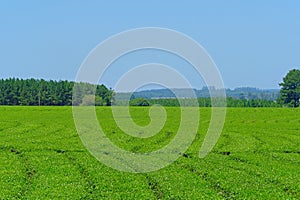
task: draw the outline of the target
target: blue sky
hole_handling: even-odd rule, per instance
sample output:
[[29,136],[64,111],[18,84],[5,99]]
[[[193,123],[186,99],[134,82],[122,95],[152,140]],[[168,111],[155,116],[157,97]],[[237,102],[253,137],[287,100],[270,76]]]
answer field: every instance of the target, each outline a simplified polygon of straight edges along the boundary
[[[0,2],[0,56],[0,78],[16,77],[23,78],[39,78],[60,80],[61,79],[74,80],[80,65],[91,50],[99,43],[109,37],[122,31],[134,28],[147,27],[162,27],[177,30],[191,37],[204,47],[214,60],[222,75],[225,87],[230,88],[242,86],[249,86],[261,88],[278,88],[278,84],[289,69],[300,67],[300,1],[278,1],[274,0],[258,1],[173,1],[95,1],[90,0],[84,1],[33,1],[29,0],[25,1],[8,0]],[[193,87],[201,88],[200,83],[191,76]],[[111,76],[118,73],[118,66],[112,71]],[[110,85],[109,79],[103,82]],[[189,71],[187,66],[184,71]]]

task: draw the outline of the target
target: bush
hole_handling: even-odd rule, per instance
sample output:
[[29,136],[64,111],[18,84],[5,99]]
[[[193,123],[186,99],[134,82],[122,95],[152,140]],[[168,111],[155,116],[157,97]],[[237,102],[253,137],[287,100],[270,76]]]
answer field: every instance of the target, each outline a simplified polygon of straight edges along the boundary
[[149,106],[150,104],[146,99],[142,98],[135,98],[137,99],[130,100],[130,106]]

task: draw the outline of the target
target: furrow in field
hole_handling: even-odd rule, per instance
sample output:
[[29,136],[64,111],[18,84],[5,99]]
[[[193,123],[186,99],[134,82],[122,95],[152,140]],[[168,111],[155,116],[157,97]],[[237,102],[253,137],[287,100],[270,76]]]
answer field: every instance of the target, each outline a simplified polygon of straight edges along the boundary
[[32,188],[31,189],[32,181],[37,172],[33,165],[30,162],[24,152],[19,150],[15,148],[11,148],[10,152],[16,156],[21,162],[24,168],[25,176],[24,174],[26,184],[22,187],[21,191],[19,191],[16,195],[16,196],[21,197],[28,195],[28,194]]
[[146,174],[145,177],[146,180],[148,184],[150,189],[153,193],[156,199],[160,199],[162,198],[164,193],[163,192],[159,185],[159,183],[152,177]]
[[73,156],[72,154],[67,151],[55,151],[58,153],[64,154],[67,159],[79,170],[77,171],[81,174],[82,180],[83,178],[86,185],[85,188],[86,192],[84,198],[91,198],[91,197],[97,188],[96,184],[94,182],[90,177],[88,170],[78,161],[77,157]]

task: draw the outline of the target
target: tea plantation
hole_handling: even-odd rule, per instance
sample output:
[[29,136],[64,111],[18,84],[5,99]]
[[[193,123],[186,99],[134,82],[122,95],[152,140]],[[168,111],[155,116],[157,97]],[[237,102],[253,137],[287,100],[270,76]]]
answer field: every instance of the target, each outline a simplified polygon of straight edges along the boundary
[[[203,159],[198,158],[199,151],[208,127],[210,119],[210,108],[200,108],[200,124],[196,138],[188,150],[177,160],[167,167],[155,172],[137,174],[121,172],[108,167],[97,160],[86,150],[79,137],[75,128],[71,107],[11,107],[1,106],[0,114],[0,199],[148,199],[294,199],[300,199],[300,109],[276,108],[228,108],[226,120],[221,137],[211,153]],[[167,145],[176,134],[180,121],[180,107],[167,107],[167,121],[162,130],[156,135],[147,139],[134,138],[122,132],[117,126],[113,119],[110,107],[96,107],[99,122],[109,139],[121,148],[134,152],[146,152],[155,150]],[[140,125],[147,125],[150,121],[147,107],[131,107],[131,114],[134,121]]]

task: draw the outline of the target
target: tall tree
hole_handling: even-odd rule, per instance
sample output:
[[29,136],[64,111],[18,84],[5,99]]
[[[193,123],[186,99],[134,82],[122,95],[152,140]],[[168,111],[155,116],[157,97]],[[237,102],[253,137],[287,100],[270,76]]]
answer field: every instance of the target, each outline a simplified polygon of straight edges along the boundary
[[283,82],[279,84],[281,86],[280,95],[280,100],[283,104],[288,106],[291,107],[297,107],[299,106],[300,90],[300,70],[298,69],[291,69],[283,79]]

